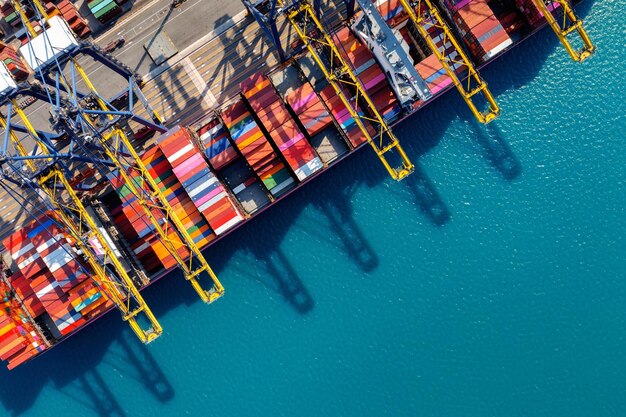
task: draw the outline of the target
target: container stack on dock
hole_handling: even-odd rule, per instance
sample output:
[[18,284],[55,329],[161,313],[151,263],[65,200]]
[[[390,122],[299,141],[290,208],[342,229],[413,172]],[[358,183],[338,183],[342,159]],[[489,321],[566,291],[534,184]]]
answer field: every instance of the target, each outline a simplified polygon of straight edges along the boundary
[[15,28],[20,28],[22,24],[20,16],[17,12],[13,7],[10,1],[5,0],[0,7],[0,11],[6,22]]
[[42,316],[53,336],[58,339],[70,333],[83,325],[91,318],[101,313],[109,307],[108,299],[90,280],[90,273],[85,265],[80,261],[71,239],[51,217],[43,217],[6,238],[3,242],[19,271],[9,278],[31,316],[36,317]]
[[277,197],[286,191],[295,183],[284,164],[280,160],[243,102],[238,101],[222,111],[222,118],[232,137],[235,144],[250,166],[261,180],[272,196]]
[[298,179],[302,181],[322,168],[323,164],[301,130],[293,119],[268,78],[260,73],[256,73],[240,84],[242,93],[254,111],[273,142],[277,147]]
[[242,221],[243,217],[230,195],[210,169],[208,164],[204,158],[204,154],[195,146],[191,133],[188,129],[178,126],[159,138],[158,145],[172,167],[172,171],[197,208],[217,235],[222,234]]
[[0,42],[0,58],[16,81],[23,81],[29,76],[30,72],[29,68],[21,57],[13,47],[2,42]]
[[60,14],[63,19],[67,22],[71,30],[80,38],[85,38],[91,34],[91,30],[88,25],[87,22],[80,13],[76,6],[68,0],[61,0],[58,4],[46,3],[45,6],[50,17],[56,14]]
[[481,63],[492,58],[512,44],[512,40],[507,33],[494,14],[486,0],[440,0],[457,26],[465,42],[468,46],[474,57]]
[[88,7],[92,13],[95,18],[102,23],[106,23],[111,20],[119,16],[122,12],[122,8],[117,4],[115,0],[92,0],[87,3]]

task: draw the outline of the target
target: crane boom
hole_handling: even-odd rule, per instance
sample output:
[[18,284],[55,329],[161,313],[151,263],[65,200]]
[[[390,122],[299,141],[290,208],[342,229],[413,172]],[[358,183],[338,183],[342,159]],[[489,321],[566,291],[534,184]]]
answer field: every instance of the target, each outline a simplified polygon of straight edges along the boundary
[[[92,277],[97,284],[113,302],[122,314],[124,320],[128,322],[131,328],[142,342],[149,343],[162,334],[162,328],[154,315],[149,308],[130,277],[116,256],[114,250],[99,230],[95,221],[90,215],[63,172],[58,166],[52,165],[48,170],[37,178],[38,185],[48,198],[54,208],[57,215],[75,241],[77,247],[83,254],[93,271]],[[49,155],[45,145],[39,138],[37,132],[14,100],[11,104],[31,136],[35,141],[44,155]],[[0,126],[8,130],[8,135],[17,152],[20,157],[29,157],[28,153],[17,136],[12,130],[4,116],[0,116]],[[147,318],[149,325],[147,329],[142,328],[137,319],[142,314]],[[33,161],[27,158],[26,165],[33,173],[37,172],[36,166]],[[98,243],[102,255],[97,254],[89,239],[95,239]],[[65,192],[65,199],[61,194]]]

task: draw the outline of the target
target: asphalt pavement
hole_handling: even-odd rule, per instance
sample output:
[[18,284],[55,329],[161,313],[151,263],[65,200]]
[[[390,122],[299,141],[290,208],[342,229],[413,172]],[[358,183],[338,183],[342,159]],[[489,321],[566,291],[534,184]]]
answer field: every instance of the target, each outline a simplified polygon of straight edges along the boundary
[[[181,51],[244,10],[243,4],[239,1],[233,0],[188,0],[178,8],[174,9],[170,7],[171,0],[153,0],[139,9],[133,10],[118,20],[114,27],[93,41],[102,47],[121,36],[126,41],[123,47],[112,54],[142,75],[158,69],[143,46],[153,42],[157,35],[165,32],[176,48]],[[98,64],[86,65],[86,70],[94,82],[99,84],[109,81],[109,73]]]

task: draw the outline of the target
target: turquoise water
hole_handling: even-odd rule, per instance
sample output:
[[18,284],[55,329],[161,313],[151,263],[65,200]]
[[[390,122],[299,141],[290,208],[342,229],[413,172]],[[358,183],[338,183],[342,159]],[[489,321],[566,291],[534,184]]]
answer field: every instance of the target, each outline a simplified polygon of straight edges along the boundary
[[619,1],[588,1],[580,8],[599,53],[583,65],[574,64],[547,30],[482,72],[503,108],[503,116],[487,129],[472,123],[462,101],[452,92],[396,129],[418,169],[412,180],[397,184],[388,178],[369,151],[362,151],[214,247],[209,256],[227,289],[227,296],[212,306],[204,306],[180,277],[168,277],[144,294],[165,328],[164,336],[148,347],[141,346],[114,313],[37,360],[14,371],[0,370],[0,415],[49,416],[353,416],[521,416],[617,416],[626,414],[624,339],[626,316],[624,185],[626,114],[626,89],[620,75],[626,74],[625,30]]

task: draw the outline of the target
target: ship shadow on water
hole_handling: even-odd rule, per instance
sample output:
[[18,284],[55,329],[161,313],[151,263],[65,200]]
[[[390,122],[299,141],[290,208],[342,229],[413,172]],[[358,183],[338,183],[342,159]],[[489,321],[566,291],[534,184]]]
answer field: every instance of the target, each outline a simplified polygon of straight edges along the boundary
[[10,412],[12,416],[19,416],[26,412],[33,406],[42,390],[52,388],[56,390],[60,398],[65,398],[67,410],[80,406],[87,408],[102,417],[122,417],[127,416],[124,405],[116,398],[109,373],[113,372],[127,379],[134,380],[162,404],[174,398],[174,389],[154,358],[149,347],[142,344],[122,323],[118,314],[114,312],[100,319],[97,324],[90,326],[48,352],[44,356],[10,371],[3,367],[0,370],[0,378],[11,383],[0,384],[0,399],[4,408]]

